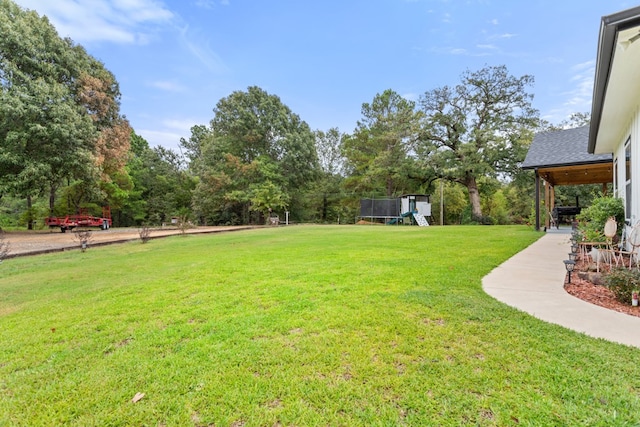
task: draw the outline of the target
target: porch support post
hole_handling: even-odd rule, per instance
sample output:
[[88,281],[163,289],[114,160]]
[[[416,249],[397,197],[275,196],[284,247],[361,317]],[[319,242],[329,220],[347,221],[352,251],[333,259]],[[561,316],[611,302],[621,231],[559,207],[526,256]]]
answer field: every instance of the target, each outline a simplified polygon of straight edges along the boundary
[[535,172],[535,230],[538,231],[540,230],[540,179],[538,170],[536,167]]
[[545,179],[545,213],[546,215],[545,226],[547,230],[550,229],[551,222],[549,221],[551,220],[550,216],[551,208],[550,209],[551,203],[551,186]]

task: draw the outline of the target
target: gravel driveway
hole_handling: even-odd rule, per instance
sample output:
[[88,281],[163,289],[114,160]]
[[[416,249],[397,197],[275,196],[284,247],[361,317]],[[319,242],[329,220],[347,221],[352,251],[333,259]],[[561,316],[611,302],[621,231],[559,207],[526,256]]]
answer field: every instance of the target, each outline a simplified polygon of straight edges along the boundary
[[[7,258],[45,253],[79,248],[80,244],[76,241],[74,232],[61,233],[58,228],[50,230],[26,232],[5,232],[5,237],[9,244],[9,253]],[[135,228],[112,228],[108,230],[101,230],[97,229],[92,233],[91,242],[92,246],[114,243],[120,243],[140,239],[139,230]],[[187,234],[213,233],[235,231],[257,228],[253,226],[229,226],[227,227],[197,227],[185,230]],[[181,230],[174,227],[152,228],[150,238],[157,238],[180,234]]]

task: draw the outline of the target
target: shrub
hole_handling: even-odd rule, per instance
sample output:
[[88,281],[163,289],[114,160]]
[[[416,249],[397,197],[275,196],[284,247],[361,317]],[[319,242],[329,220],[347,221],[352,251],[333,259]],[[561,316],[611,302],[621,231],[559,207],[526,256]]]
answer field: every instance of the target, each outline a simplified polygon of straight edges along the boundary
[[93,240],[92,230],[75,230],[74,233],[74,241],[80,244],[80,248],[82,252],[85,252]]
[[151,236],[151,230],[149,226],[147,225],[143,225],[139,230],[139,235],[141,240],[143,244],[148,242],[150,240]]
[[[530,211],[528,219],[528,225],[535,226],[536,222],[536,209],[535,202],[531,203]],[[546,223],[547,213],[548,211],[545,205],[543,203],[540,205],[539,220],[542,227]]]
[[636,271],[632,271],[625,268],[612,269],[611,273],[604,278],[605,284],[614,294],[616,299],[621,302],[627,304],[631,304],[632,292],[640,290],[640,272]]
[[587,208],[583,209],[581,213],[576,217],[580,222],[579,228],[582,234],[587,241],[605,241],[604,230],[605,224],[609,217],[615,217],[618,227],[618,235],[620,235],[623,228],[625,217],[623,199],[606,196],[602,196],[595,199],[591,205]]

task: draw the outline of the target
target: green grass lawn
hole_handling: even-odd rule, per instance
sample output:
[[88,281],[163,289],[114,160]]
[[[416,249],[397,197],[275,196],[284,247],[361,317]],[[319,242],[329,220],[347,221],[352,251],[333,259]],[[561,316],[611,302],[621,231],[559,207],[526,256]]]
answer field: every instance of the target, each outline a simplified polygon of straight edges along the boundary
[[[495,301],[481,290],[481,277],[541,235],[523,227],[433,227],[299,226],[224,234],[166,238],[143,244],[135,243],[8,260],[0,265],[0,425],[48,426],[61,425],[235,426],[506,425],[554,426],[577,425],[637,425],[640,420],[640,350],[594,339],[542,322]],[[130,402],[137,392],[146,394],[138,403]]]

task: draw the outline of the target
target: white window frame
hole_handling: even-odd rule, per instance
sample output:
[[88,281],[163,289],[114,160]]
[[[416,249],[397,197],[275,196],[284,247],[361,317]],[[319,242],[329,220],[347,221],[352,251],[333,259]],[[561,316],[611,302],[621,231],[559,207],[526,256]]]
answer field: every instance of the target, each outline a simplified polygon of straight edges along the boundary
[[632,153],[631,138],[630,135],[624,145],[625,167],[624,169],[625,173],[625,216],[626,220],[631,221],[632,201]]

